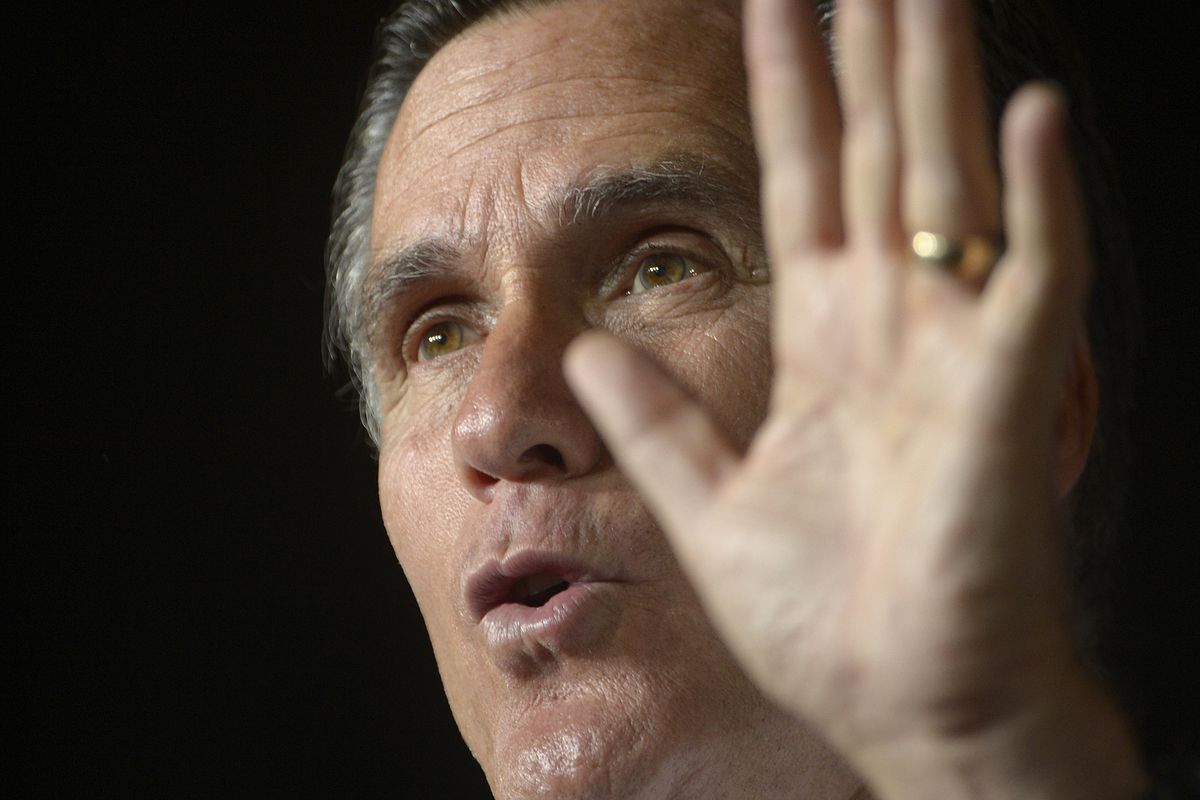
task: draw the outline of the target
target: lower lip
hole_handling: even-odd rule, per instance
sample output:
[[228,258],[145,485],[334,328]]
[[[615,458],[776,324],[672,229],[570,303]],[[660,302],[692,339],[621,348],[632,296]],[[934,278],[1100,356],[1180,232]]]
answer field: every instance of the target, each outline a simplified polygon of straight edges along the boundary
[[575,582],[553,596],[543,606],[533,607],[515,603],[505,603],[490,610],[481,621],[489,649],[496,651],[508,651],[530,644],[538,644],[557,653],[566,653],[591,644],[610,627],[605,622],[616,617],[614,604],[604,601],[616,588],[611,582]]

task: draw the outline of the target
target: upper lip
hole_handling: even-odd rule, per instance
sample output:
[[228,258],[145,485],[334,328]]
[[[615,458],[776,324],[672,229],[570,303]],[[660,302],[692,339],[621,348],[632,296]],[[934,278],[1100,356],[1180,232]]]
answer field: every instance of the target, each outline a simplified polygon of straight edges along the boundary
[[516,602],[521,599],[515,595],[523,591],[525,580],[539,576],[557,579],[567,583],[595,582],[607,579],[580,561],[562,554],[540,550],[524,550],[510,554],[501,560],[493,558],[474,570],[465,581],[464,594],[472,619],[478,623],[491,609],[508,602]]

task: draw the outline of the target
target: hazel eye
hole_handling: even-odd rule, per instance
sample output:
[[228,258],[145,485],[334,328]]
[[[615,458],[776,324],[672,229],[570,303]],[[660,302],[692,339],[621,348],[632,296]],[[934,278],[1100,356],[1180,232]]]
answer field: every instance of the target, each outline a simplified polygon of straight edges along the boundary
[[418,348],[418,361],[428,361],[451,353],[462,347],[466,337],[463,326],[459,322],[443,321],[432,326],[421,335]]
[[683,256],[672,253],[656,253],[647,257],[642,261],[634,278],[630,293],[638,294],[648,290],[680,282],[699,273]]

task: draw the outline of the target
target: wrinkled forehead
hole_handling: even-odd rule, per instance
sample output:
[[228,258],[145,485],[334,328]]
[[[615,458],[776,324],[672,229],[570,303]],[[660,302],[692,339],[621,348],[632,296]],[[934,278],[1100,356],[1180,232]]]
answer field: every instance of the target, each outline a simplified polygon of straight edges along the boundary
[[688,76],[703,80],[703,66],[731,61],[740,64],[740,13],[738,0],[541,0],[520,4],[483,17],[442,47],[418,74],[396,126],[402,132],[413,118],[424,120],[435,118],[446,103],[446,91],[459,96],[458,103],[464,105],[496,99],[495,76],[502,73],[511,84],[509,94],[532,88],[548,76],[542,69],[551,64],[553,76],[564,81],[601,79],[605,77],[654,80]]
[[[600,166],[615,167],[641,151],[649,162],[667,155],[698,149],[697,158],[732,161],[752,153],[741,60],[738,2],[724,0],[553,0],[498,13],[474,24],[439,50],[416,78],[402,106],[379,165],[371,247],[376,253],[398,239],[447,234],[428,228],[477,217],[467,205],[499,206],[495,192],[529,193],[531,203]],[[728,164],[730,171],[745,170],[745,164]]]

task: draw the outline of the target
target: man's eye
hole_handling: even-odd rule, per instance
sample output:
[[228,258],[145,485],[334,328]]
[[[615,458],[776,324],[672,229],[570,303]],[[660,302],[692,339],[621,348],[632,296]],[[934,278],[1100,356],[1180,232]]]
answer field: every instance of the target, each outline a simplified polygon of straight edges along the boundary
[[418,361],[428,361],[451,353],[462,347],[466,335],[463,327],[460,323],[451,321],[443,321],[434,325],[421,334],[418,349]]
[[699,273],[685,257],[671,253],[657,253],[647,257],[642,261],[634,278],[630,293],[638,294],[651,289],[676,283]]

